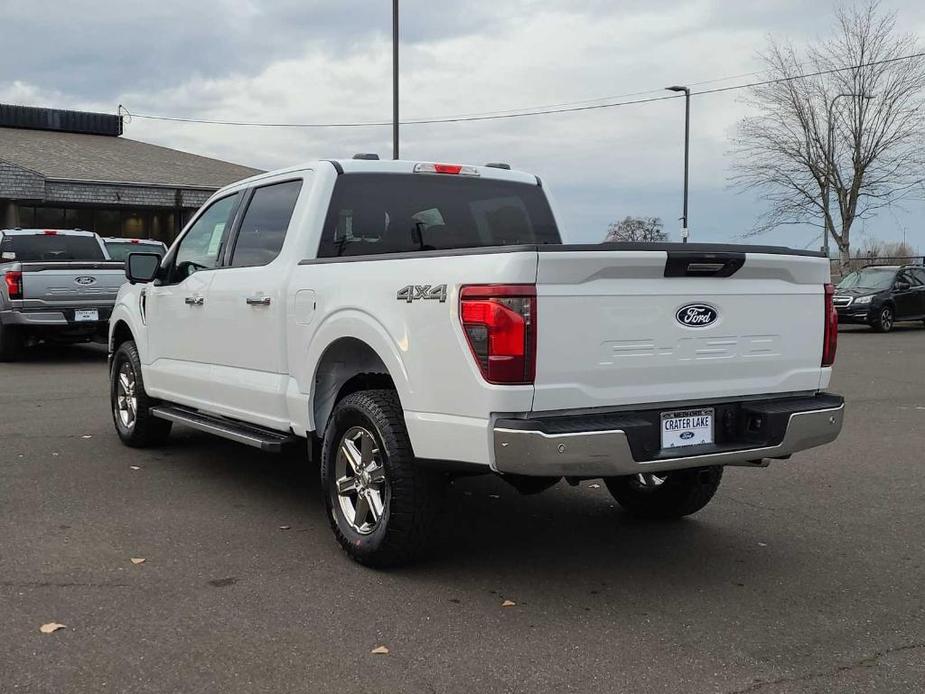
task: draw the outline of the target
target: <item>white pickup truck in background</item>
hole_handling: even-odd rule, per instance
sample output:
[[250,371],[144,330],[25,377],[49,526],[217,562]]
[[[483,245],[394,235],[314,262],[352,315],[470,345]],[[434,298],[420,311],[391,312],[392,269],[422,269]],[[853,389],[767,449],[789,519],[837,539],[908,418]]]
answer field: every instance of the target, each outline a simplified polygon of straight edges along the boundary
[[345,551],[360,562],[381,567],[410,559],[424,547],[438,516],[445,482],[452,474],[496,473],[527,494],[559,482],[601,477],[622,507],[644,517],[677,517],[696,512],[713,497],[725,465],[759,466],[835,439],[842,427],[843,399],[827,392],[838,334],[827,261],[818,254],[775,247],[660,244],[564,245],[540,180],[498,165],[470,166],[392,161],[345,160],[316,162],[243,180],[214,195],[164,256],[131,254],[110,326],[112,412],[117,433],[128,446],[156,445],[176,422],[272,451],[300,437],[319,442],[322,481],[332,529]]
[[62,343],[87,342],[92,340],[105,341],[108,329],[108,320],[118,289],[125,281],[123,263],[111,261],[99,236],[92,232],[80,230],[28,229],[0,229],[0,330],[0,361],[11,361],[21,356],[25,347],[37,341],[50,341]]

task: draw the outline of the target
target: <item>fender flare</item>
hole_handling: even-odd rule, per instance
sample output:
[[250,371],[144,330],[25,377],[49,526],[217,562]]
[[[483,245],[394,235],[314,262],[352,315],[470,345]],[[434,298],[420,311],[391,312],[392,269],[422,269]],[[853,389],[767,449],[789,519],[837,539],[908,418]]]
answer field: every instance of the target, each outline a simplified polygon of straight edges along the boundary
[[382,362],[394,384],[403,408],[409,408],[414,401],[414,394],[401,353],[401,342],[392,338],[382,323],[369,313],[355,309],[342,309],[326,317],[315,333],[301,361],[303,371],[298,376],[300,391],[308,395],[311,423],[311,428],[315,428],[313,403],[315,402],[318,371],[329,348],[343,338],[351,338],[365,344]]

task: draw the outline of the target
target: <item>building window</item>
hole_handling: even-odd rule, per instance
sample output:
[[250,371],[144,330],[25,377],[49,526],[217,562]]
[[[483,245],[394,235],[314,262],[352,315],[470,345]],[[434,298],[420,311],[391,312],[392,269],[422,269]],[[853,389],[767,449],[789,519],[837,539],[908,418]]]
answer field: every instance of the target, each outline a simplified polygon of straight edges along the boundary
[[[176,209],[100,209],[89,207],[64,207],[17,205],[19,226],[23,228],[78,229],[93,231],[104,237],[151,238],[169,244],[176,238],[178,231]],[[196,210],[183,209],[180,214],[184,224]]]

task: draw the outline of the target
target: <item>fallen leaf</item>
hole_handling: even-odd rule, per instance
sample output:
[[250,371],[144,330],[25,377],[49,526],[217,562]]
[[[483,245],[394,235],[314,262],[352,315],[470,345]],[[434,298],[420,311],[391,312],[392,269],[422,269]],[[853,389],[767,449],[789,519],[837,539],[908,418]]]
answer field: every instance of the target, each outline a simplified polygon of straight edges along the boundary
[[131,563],[138,565],[143,563],[147,560],[144,558],[138,558],[132,557],[134,558],[130,558]]
[[82,435],[81,438],[84,439],[91,439],[92,437],[92,435],[88,435],[90,434],[86,435]]
[[513,601],[507,599],[502,602],[501,606],[504,607],[511,607],[516,606],[516,603]]
[[66,628],[66,625],[61,624],[54,622],[50,622],[40,626],[40,632],[46,634],[50,634],[58,630]]
[[283,526],[279,526],[279,530],[287,530],[291,529],[291,526],[287,525],[281,525]]
[[757,542],[758,546],[763,547],[767,547],[767,543],[761,542]]
[[389,650],[385,645],[381,645],[374,648],[371,652],[371,654],[389,654]]
[[131,465],[130,468],[131,470],[135,470],[136,471],[142,469],[138,466]]

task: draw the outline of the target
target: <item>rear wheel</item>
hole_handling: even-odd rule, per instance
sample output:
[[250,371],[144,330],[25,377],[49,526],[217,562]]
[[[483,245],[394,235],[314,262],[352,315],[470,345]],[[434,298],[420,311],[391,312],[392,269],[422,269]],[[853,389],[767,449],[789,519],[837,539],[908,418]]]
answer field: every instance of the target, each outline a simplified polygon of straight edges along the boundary
[[0,323],[0,361],[14,361],[19,358],[23,349],[24,342],[22,333],[18,327]]
[[391,390],[371,390],[350,394],[337,404],[325,432],[322,456],[321,475],[329,521],[336,538],[345,552],[359,563],[375,567],[391,566],[411,561],[425,550],[433,533],[445,489],[445,479],[438,474],[424,470],[416,464],[397,395]]
[[617,502],[627,511],[636,516],[651,519],[662,519],[677,518],[695,513],[707,505],[716,493],[724,469],[720,466],[714,466],[659,473],[650,473],[604,479],[606,486]]
[[883,306],[880,310],[875,320],[872,325],[875,331],[885,333],[890,332],[893,328],[895,324],[895,316],[893,308],[890,306]]
[[131,340],[122,343],[113,356],[110,375],[111,385],[111,406],[115,428],[122,442],[131,447],[147,447],[163,443],[169,435],[172,422],[154,417],[149,411],[154,402],[145,392],[140,360],[135,343]]

